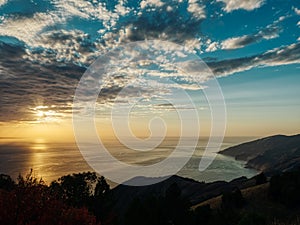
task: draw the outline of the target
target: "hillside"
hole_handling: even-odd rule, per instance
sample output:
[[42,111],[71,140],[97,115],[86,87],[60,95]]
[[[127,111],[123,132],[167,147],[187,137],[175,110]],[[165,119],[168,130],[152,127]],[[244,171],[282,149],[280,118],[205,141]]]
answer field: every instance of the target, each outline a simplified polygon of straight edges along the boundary
[[[226,199],[224,194],[210,199],[190,207],[196,212],[203,212],[203,210],[208,208],[210,209],[209,220],[213,221],[215,217],[223,216],[221,212],[226,213],[226,216],[231,213],[231,216],[225,218],[232,220],[239,218],[239,224],[253,224],[257,225],[259,224],[264,225],[268,224],[275,225],[300,225],[300,209],[299,205],[300,195],[299,189],[300,185],[300,170],[296,171],[283,173],[271,177],[269,182],[264,183],[240,190],[240,197],[243,201],[243,204],[237,206],[233,204],[230,205],[224,204]],[[234,202],[235,200],[233,193],[231,193],[230,201]],[[219,221],[215,224],[222,224]],[[227,224],[227,220],[222,223]],[[230,209],[227,209],[229,205]]]
[[268,174],[273,174],[279,171],[289,171],[294,169],[300,166],[300,134],[291,136],[280,135],[272,136],[234,146],[226,149],[218,153],[233,157],[237,160],[247,161],[246,167],[249,167],[266,172]]
[[[141,186],[133,187],[135,186],[118,185],[116,188],[112,189],[112,193],[117,201],[115,205],[115,209],[118,213],[123,214],[127,209],[133,200],[137,199],[143,200],[150,196],[154,196],[156,197],[165,195],[166,191],[171,185],[176,183],[178,187],[181,191],[181,196],[185,199],[189,201],[193,205],[199,203],[211,198],[219,195],[225,191],[230,191],[236,187],[241,188],[246,188],[255,185],[256,181],[255,178],[249,179],[243,177],[235,179],[230,182],[220,181],[209,183],[199,182],[192,179],[180,177],[180,176],[175,175],[162,182],[158,183],[148,186]],[[135,179],[141,179],[140,177]]]

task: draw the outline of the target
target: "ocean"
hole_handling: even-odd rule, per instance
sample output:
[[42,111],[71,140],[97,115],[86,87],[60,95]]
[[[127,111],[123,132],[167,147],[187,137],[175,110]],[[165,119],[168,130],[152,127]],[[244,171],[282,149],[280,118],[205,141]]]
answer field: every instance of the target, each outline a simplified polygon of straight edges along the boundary
[[[0,147],[0,173],[9,175],[15,179],[19,174],[26,175],[32,169],[36,177],[41,178],[48,184],[64,175],[93,170],[84,159],[75,143],[52,143],[39,140],[32,142],[16,140],[2,140]],[[257,174],[258,171],[244,167],[246,162],[237,161],[233,158],[221,155],[217,156],[209,167],[205,171],[199,172],[198,167],[207,141],[205,138],[199,140],[194,154],[188,162],[176,175],[191,178],[198,181],[211,182],[219,180],[229,181],[242,176],[251,177]],[[122,144],[109,141],[105,142],[105,145],[113,156],[119,160],[126,163],[138,165],[150,165],[163,159],[172,152],[177,142],[177,138],[169,138],[164,140],[162,144],[153,150],[146,153],[142,153],[126,149]],[[224,139],[221,150],[222,149],[256,138],[250,137],[229,137]],[[112,187],[117,184],[111,182]]]

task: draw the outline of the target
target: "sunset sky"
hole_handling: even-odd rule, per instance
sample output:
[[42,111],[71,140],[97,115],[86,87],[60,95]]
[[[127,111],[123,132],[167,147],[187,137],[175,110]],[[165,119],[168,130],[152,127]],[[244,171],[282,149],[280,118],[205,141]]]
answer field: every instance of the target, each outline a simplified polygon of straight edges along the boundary
[[[0,135],[1,139],[21,138],[33,140],[43,139],[51,141],[62,141],[73,140],[72,115],[73,99],[78,82],[89,66],[99,57],[119,46],[137,41],[156,40],[174,42],[193,52],[204,61],[215,75],[223,92],[227,111],[227,123],[226,136],[265,136],[275,134],[294,134],[300,132],[300,6],[298,0],[216,0],[210,1],[202,0],[145,0],[141,1],[85,0],[0,0],[0,67],[1,91]],[[132,127],[133,131],[140,135],[149,135],[148,124],[150,117],[158,112],[169,124],[168,135],[173,136],[178,135],[177,115],[170,109],[170,105],[163,101],[149,105],[149,114],[135,117]],[[210,129],[209,107],[205,103],[199,107],[201,128],[201,135],[208,136]],[[100,112],[96,121],[97,127],[106,137],[113,134],[110,117]],[[178,88],[187,91],[195,101],[203,102],[203,95],[200,90],[194,90],[192,83],[185,84],[181,82]],[[110,88],[106,93],[106,99],[114,98],[114,93]],[[105,108],[111,101],[102,100],[98,106]],[[164,72],[158,70],[162,77]],[[117,78],[111,82],[118,83]],[[192,125],[194,121],[186,121]]]

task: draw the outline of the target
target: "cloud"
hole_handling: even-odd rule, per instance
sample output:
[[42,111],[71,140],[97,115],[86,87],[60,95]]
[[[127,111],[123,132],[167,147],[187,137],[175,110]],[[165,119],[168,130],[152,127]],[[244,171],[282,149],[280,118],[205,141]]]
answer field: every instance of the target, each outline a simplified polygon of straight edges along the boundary
[[0,6],[5,5],[7,2],[7,0],[0,0]]
[[106,44],[112,47],[122,43],[136,41],[156,39],[172,41],[176,43],[183,44],[192,49],[201,49],[201,44],[199,41],[201,35],[200,30],[200,26],[206,17],[205,8],[200,2],[194,0],[190,0],[187,2],[181,2],[173,0],[165,1],[162,5],[161,1],[142,1],[141,4],[140,10],[135,17],[132,17],[118,23],[115,30],[111,31],[105,33],[103,38]]
[[245,35],[237,37],[232,37],[225,40],[220,43],[216,42],[212,42],[209,38],[206,43],[207,49],[206,47],[206,52],[212,52],[218,50],[216,49],[230,50],[242,48],[247,46],[251,44],[260,42],[263,40],[268,40],[273,39],[279,37],[280,32],[283,30],[279,28],[278,24],[283,21],[286,17],[281,16],[271,24],[269,25],[265,28],[257,32],[257,33]]
[[91,20],[97,20],[101,21],[106,29],[109,29],[116,24],[120,16],[121,15],[125,15],[131,11],[128,8],[124,7],[124,1],[120,1],[118,5],[115,6],[115,10],[116,12],[108,10],[104,2],[98,1],[75,0],[54,0],[57,10],[57,14],[61,15],[64,18],[80,17],[81,18]]
[[300,63],[300,43],[295,43],[290,45],[278,48],[272,50],[259,55],[255,55],[253,56],[240,58],[217,61],[207,62],[208,66],[211,68],[215,75],[220,76],[227,76],[238,72],[242,72],[256,67],[263,66],[261,67],[273,66],[286,65],[291,64]]
[[[87,66],[100,54],[123,43],[140,40],[157,39],[172,41],[184,45],[192,50],[201,48],[200,33],[200,26],[205,17],[204,5],[194,0],[190,0],[186,3],[173,0],[167,2],[155,1],[142,1],[140,9],[131,8],[127,5],[127,1],[119,1],[110,8],[104,2],[96,2],[81,0],[52,0],[54,8],[46,13],[42,12],[36,12],[30,15],[14,16],[5,17],[3,21],[0,25],[0,32],[1,36],[13,37],[26,44],[27,48],[25,58],[46,63],[63,62],[73,62],[77,64]],[[67,24],[75,18],[80,18],[87,21],[99,21],[98,36],[90,36],[79,29],[67,30],[63,24]],[[121,17],[126,17],[126,20],[119,21]],[[57,33],[61,33],[60,38]],[[130,11],[131,13],[127,18]]]
[[[72,97],[78,81],[86,69],[73,64],[59,63],[47,65],[34,64],[29,60],[24,60],[23,56],[26,52],[23,45],[15,46],[6,44],[2,44],[0,50],[0,55],[6,55],[6,57],[0,59],[0,65],[4,68],[9,68],[9,73],[14,76],[6,76],[2,77],[1,86],[1,98],[0,121],[18,121],[29,123],[33,123],[37,121],[37,113],[36,107],[45,105],[51,108],[45,109],[45,116],[48,111],[57,118],[69,117],[71,112]],[[137,96],[140,92],[145,99],[151,99],[157,93],[168,95],[170,89],[198,90],[202,88],[195,84],[195,81],[202,83],[210,76],[203,73],[199,78],[199,71],[202,69],[191,61],[180,65],[184,72],[166,67],[162,67],[162,72],[159,72],[151,66],[154,63],[150,61],[138,66],[133,65],[127,69],[111,71],[106,77],[105,86],[99,96],[99,104],[110,105],[121,90],[132,78],[133,74],[138,74],[147,69],[149,75],[153,78],[152,82],[146,82],[142,79],[125,91],[124,101]],[[218,61],[214,60],[208,62],[208,65],[217,76],[226,76],[261,66],[270,66],[285,65],[295,63],[300,63],[300,43],[298,43],[271,50],[259,55],[248,57]],[[155,79],[164,77],[169,79],[180,78],[174,83],[162,83]],[[129,61],[125,61],[113,60],[114,55],[112,55],[111,65],[120,65],[121,61],[124,65],[130,65]],[[124,51],[124,58],[128,60],[137,53]],[[161,65],[167,59],[155,57],[157,64]],[[123,100],[121,95],[119,101]],[[157,44],[154,48],[158,48]]]
[[295,7],[293,8],[296,14],[299,15],[300,15],[300,9],[299,9]]
[[[39,36],[38,45],[42,47],[42,49],[32,49],[31,51],[27,51],[28,54],[23,57],[34,61],[39,61],[47,64],[51,62],[53,63],[58,62],[71,62],[84,65],[87,65],[93,61],[96,57],[95,53],[97,50],[97,46],[95,42],[91,39],[89,35],[79,30],[70,30],[72,31],[64,30],[55,30],[53,31],[49,31],[44,33]],[[41,55],[43,56],[41,60]]]
[[205,7],[205,6],[200,4],[198,0],[189,0],[188,3],[189,4],[187,10],[188,12],[192,13],[192,15],[196,18],[200,19],[204,19],[206,18]]
[[32,17],[17,16],[19,17],[6,18],[0,25],[0,32],[1,36],[10,36],[16,38],[21,41],[25,42],[28,46],[38,46],[39,40],[39,33],[43,31],[47,27],[52,26],[59,22],[63,20],[56,15],[52,13],[35,13]]
[[85,69],[73,64],[52,64],[47,66],[24,59],[23,57],[26,53],[26,49],[22,45],[17,46],[0,43],[0,55],[5,56],[0,58],[0,65],[5,69],[1,75],[1,97],[0,102],[1,106],[0,111],[0,121],[36,121],[35,115],[30,108],[33,108],[42,105],[50,106],[54,104],[57,108],[54,111],[66,113],[66,107],[68,103],[72,103],[72,97],[76,84],[83,73]]
[[[185,51],[196,49],[199,54],[204,50],[211,52],[221,49],[234,49],[241,48],[250,44],[277,37],[280,31],[275,22],[262,31],[225,40],[222,43],[214,37],[207,37],[202,32],[203,21],[209,17],[206,11],[212,10],[212,4],[205,4],[210,1],[187,0],[183,1],[173,0],[149,0],[137,1],[137,6],[126,0],[116,1],[69,0],[51,0],[49,5],[44,5],[45,1],[38,1],[39,7],[32,7],[35,1],[28,1],[25,12],[20,9],[20,0],[0,1],[1,9],[8,10],[6,15],[0,17],[0,48],[1,98],[0,121],[35,121],[36,110],[38,106],[45,106],[57,116],[69,115],[76,85],[88,66],[100,55],[125,43],[129,43],[140,40],[150,40],[154,39],[171,41],[184,46]],[[199,68],[191,62],[181,64],[182,68],[189,73],[189,76],[179,69],[165,65],[167,54],[161,54],[157,58],[158,66],[154,68],[154,63],[146,60],[134,69],[128,66],[129,61],[123,60],[122,69],[108,75],[105,85],[99,98],[99,104],[111,104],[113,99],[119,94],[121,89],[131,80],[133,75],[140,74],[146,71],[152,80],[147,87],[145,81],[141,79],[127,91],[128,97],[133,97],[140,91],[145,98],[150,98],[157,93],[169,94],[170,88],[190,90],[198,90],[204,88],[194,83],[202,83],[209,79],[209,74],[204,73],[199,77]],[[209,65],[218,76],[225,76],[238,72],[261,66],[272,66],[289,64],[299,62],[299,46],[295,44],[257,55],[227,60],[207,59]],[[229,12],[239,9],[252,10],[263,5],[265,1],[253,0],[217,0],[224,3],[224,11]],[[126,60],[134,56],[135,52],[125,52]],[[175,82],[161,84],[158,79],[167,79]],[[116,60],[112,62],[116,67],[120,67],[120,61]],[[186,57],[181,52],[177,52],[176,57]],[[18,7],[6,7],[10,4],[19,5]],[[220,11],[215,14],[220,16]],[[160,48],[158,43],[155,47]]]
[[217,2],[221,2],[225,3],[224,11],[229,12],[231,12],[235,10],[242,9],[249,11],[253,10],[257,8],[259,8],[264,4],[264,0],[217,0]]
[[216,51],[219,47],[219,43],[217,42],[211,42],[210,44],[209,42],[207,49],[206,47],[206,52],[211,52]]
[[14,42],[24,43],[24,47],[26,47],[26,54],[24,54],[24,58],[36,62],[50,64],[48,63],[63,62],[71,62],[84,65],[89,65],[97,56],[96,52],[102,50],[100,45],[87,34],[80,30],[72,29],[74,30],[52,29],[56,25],[65,21],[64,19],[53,13],[36,13],[31,17],[14,17],[5,19],[3,23],[0,26],[0,36],[6,36],[6,39],[14,39]]
[[242,48],[248,45],[259,42],[263,40],[267,40],[277,38],[279,35],[280,30],[277,26],[273,25],[269,25],[267,28],[255,34],[251,35],[244,35],[240,37],[236,37],[227,39],[222,42],[221,44],[221,48],[227,50],[237,49]]
[[32,12],[32,14],[25,14],[8,16],[1,18],[0,29],[0,36],[15,38],[26,44],[26,48],[27,55],[24,55],[25,58],[37,62],[45,63],[66,62],[72,62],[87,66],[99,55],[99,52],[104,52],[108,47],[103,45],[103,41],[97,37],[92,37],[86,33],[78,29],[69,30],[66,25],[74,18],[80,18],[87,21],[99,21],[99,27],[104,27],[107,32],[115,26],[120,16],[124,16],[131,11],[125,5],[126,1],[119,1],[114,7],[113,11],[109,11],[103,2],[96,2],[81,0],[53,0],[52,2],[55,7],[51,8],[45,12]]
[[[0,54],[7,57],[1,57],[0,62],[0,70],[5,74],[1,74],[1,100],[0,121],[17,121],[35,123],[41,116],[46,115],[42,120],[51,119],[51,116],[59,118],[70,116],[70,109],[65,106],[72,104],[74,94],[78,81],[85,72],[85,68],[74,64],[74,60],[60,60],[48,63],[42,60],[36,60],[33,58],[34,54],[28,54],[25,44],[23,45],[5,44],[0,42]],[[181,66],[185,71],[180,70],[174,66],[170,66],[167,62],[172,62],[179,59],[189,57],[183,53],[183,48],[173,44],[170,45],[157,41],[152,43],[150,47],[142,45],[138,47],[139,51],[125,47],[120,53],[120,58],[113,54],[108,54],[106,61],[101,61],[96,76],[91,78],[93,86],[88,89],[88,93],[95,93],[99,87],[99,77],[103,83],[98,103],[104,107],[108,107],[125,87],[130,84],[119,98],[119,100],[128,101],[140,96],[147,100],[163,94],[167,95],[171,93],[170,89],[198,90],[202,88],[194,82],[201,81],[197,77],[199,68],[194,64],[182,64]],[[44,33],[47,44],[63,51],[63,46],[73,46],[69,49],[65,49],[72,56],[73,47],[75,52],[89,52],[90,43],[86,46],[79,44],[86,39],[84,32],[74,31],[61,31]],[[104,73],[101,73],[101,66],[107,69]],[[147,49],[148,55],[141,54]],[[41,106],[48,107],[47,108],[36,108]],[[139,76],[142,74],[147,74],[144,76]],[[36,54],[37,57],[42,54]],[[145,76],[151,79],[149,81]],[[171,54],[174,50],[175,54]],[[165,82],[158,82],[162,80]]]
[[147,7],[161,7],[165,4],[161,1],[159,0],[143,0],[140,2],[140,6],[142,10],[143,9]]

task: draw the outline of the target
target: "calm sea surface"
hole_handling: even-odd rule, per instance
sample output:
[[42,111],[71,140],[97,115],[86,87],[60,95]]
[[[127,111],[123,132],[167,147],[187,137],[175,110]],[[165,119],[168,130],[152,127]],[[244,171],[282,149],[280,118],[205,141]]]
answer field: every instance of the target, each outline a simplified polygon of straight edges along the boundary
[[[41,141],[34,142],[8,141],[2,140],[0,147],[0,173],[8,174],[15,179],[20,173],[24,175],[29,172],[32,167],[36,176],[41,177],[49,184],[51,181],[55,180],[64,175],[86,171],[93,171],[88,164],[83,158],[75,143],[49,143]],[[219,180],[229,181],[235,178],[242,176],[250,177],[255,175],[258,171],[244,168],[244,162],[236,161],[229,157],[218,155],[210,166],[204,172],[199,172],[198,167],[207,142],[206,140],[200,140],[193,156],[189,161],[178,173],[178,175],[191,178],[200,181],[209,182]],[[112,155],[118,159],[127,163],[143,165],[150,165],[163,159],[171,153],[176,145],[178,140],[174,138],[169,138],[154,150],[144,153],[131,151],[119,143],[107,141],[105,145]],[[222,148],[223,149],[233,145],[254,139],[250,137],[231,138],[225,138]]]

